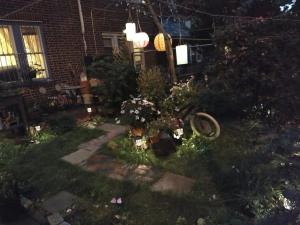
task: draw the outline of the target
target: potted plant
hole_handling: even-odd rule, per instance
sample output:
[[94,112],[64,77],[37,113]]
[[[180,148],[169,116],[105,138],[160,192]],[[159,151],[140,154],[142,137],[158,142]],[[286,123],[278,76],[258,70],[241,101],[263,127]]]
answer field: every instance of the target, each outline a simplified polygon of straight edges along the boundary
[[144,134],[144,129],[146,128],[146,124],[156,119],[159,114],[160,114],[159,110],[157,110],[154,104],[154,103],[140,97],[130,97],[132,98],[128,100],[123,102],[121,108],[121,119],[127,123],[131,126],[131,132],[133,136],[143,136]]

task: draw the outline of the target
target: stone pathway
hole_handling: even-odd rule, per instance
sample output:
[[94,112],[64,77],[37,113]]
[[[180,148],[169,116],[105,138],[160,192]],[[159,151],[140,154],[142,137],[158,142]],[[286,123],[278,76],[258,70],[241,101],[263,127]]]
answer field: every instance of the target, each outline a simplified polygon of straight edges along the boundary
[[153,167],[144,165],[132,166],[125,164],[122,162],[113,158],[113,157],[105,155],[99,153],[92,156],[83,167],[86,170],[92,172],[97,172],[107,176],[109,178],[121,181],[131,181],[136,184],[139,184],[147,182],[152,182],[160,176],[161,172]]
[[110,124],[104,124],[98,128],[105,131],[108,133],[78,146],[78,150],[75,152],[63,157],[62,159],[67,162],[80,167],[87,171],[100,173],[112,179],[123,181],[130,181],[136,184],[151,183],[151,191],[166,192],[172,192],[178,194],[184,194],[191,191],[195,182],[193,179],[168,172],[163,172],[150,166],[143,165],[133,166],[125,164],[125,163],[107,155],[101,154],[101,151],[98,151],[102,146],[112,139],[128,131],[128,128],[123,126]]
[[128,129],[127,127],[118,125],[110,124],[104,124],[98,127],[98,128],[103,131],[107,132],[107,134],[91,140],[78,146],[78,150],[62,158],[65,161],[73,165],[82,166],[84,166],[89,158],[97,152],[101,147],[103,145],[109,141],[110,140],[126,132]]

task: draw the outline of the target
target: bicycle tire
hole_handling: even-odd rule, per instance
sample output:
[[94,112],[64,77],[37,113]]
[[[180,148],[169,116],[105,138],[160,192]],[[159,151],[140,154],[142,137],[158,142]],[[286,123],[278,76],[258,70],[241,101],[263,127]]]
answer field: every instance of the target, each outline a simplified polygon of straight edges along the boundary
[[[196,135],[201,137],[207,140],[211,140],[210,141],[214,140],[220,136],[221,131],[220,126],[216,119],[214,118],[210,115],[206,113],[201,112],[197,112],[190,120],[190,125],[193,131]],[[204,117],[206,119],[207,119],[214,125],[215,129],[214,135],[210,137],[204,135],[200,132],[198,130],[195,124],[195,116]]]

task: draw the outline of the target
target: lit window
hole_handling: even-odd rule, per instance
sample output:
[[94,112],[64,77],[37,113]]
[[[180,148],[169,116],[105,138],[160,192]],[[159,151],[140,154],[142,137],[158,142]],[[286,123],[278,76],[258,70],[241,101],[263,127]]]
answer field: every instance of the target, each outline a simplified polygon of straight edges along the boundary
[[11,33],[9,26],[0,26],[0,70],[5,70],[17,66],[16,58]]
[[28,81],[34,79],[44,79],[48,77],[47,67],[44,49],[42,43],[40,30],[39,26],[18,25],[14,23],[3,22],[0,25],[0,81],[12,82],[15,81]]
[[21,28],[21,32],[25,50],[25,52],[27,59],[28,66],[32,68],[36,69],[37,73],[36,78],[45,78],[47,77],[46,70],[44,54],[41,43],[39,31],[39,28],[35,26],[22,26]]

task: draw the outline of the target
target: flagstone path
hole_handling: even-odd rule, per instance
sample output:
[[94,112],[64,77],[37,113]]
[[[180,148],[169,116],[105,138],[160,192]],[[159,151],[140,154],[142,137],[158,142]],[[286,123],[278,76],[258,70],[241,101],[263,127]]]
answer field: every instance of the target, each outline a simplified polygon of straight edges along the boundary
[[102,154],[100,148],[110,140],[128,131],[128,127],[111,124],[103,124],[97,128],[107,132],[106,134],[82,144],[78,146],[78,150],[75,152],[63,157],[62,160],[74,165],[78,166],[87,171],[100,173],[112,179],[123,181],[130,181],[136,184],[148,183],[152,185],[150,190],[161,192],[172,192],[178,194],[183,194],[191,191],[195,182],[193,179],[168,172],[163,172],[150,166],[142,165],[133,166],[125,163],[110,156]]

